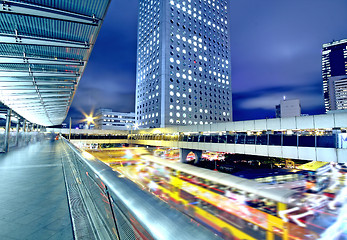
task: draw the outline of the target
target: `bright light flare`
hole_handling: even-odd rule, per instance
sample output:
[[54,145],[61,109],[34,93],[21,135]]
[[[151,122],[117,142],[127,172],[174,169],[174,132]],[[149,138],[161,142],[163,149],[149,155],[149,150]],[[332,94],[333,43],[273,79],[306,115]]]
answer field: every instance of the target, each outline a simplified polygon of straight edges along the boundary
[[94,111],[93,110],[88,114],[83,111],[81,111],[83,115],[86,118],[81,121],[82,122],[87,122],[88,127],[91,124],[95,124],[94,120],[98,118],[99,117],[92,116],[94,115]]
[[94,122],[94,118],[90,116],[87,116],[86,120],[88,124],[93,123]]

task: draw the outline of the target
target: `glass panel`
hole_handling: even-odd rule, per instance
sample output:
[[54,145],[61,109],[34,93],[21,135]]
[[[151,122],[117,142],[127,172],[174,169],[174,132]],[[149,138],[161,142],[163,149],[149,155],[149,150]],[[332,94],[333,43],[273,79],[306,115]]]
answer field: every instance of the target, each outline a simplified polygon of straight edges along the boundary
[[198,138],[198,142],[204,142],[205,138],[205,136],[203,135],[199,135]]
[[193,138],[193,142],[198,142],[199,138],[199,135],[193,135],[192,138]]
[[280,146],[281,144],[281,135],[270,134],[269,137],[269,145],[276,145]]
[[334,148],[336,147],[336,136],[317,136],[317,140],[316,138],[317,143],[317,147]]
[[247,135],[243,134],[236,134],[235,139],[235,143],[238,144],[244,144],[245,142],[245,136]]
[[205,136],[205,143],[210,143],[211,141],[211,136],[209,135],[207,136]]
[[265,145],[269,144],[267,142],[267,135],[265,134],[261,134],[263,135],[258,135],[256,138],[256,144],[259,145]]
[[228,133],[227,138],[227,143],[235,143],[235,135],[229,135]]
[[308,147],[315,147],[315,136],[299,136],[299,146]]
[[212,143],[218,143],[218,135],[212,135]]
[[246,138],[246,144],[255,144],[255,137],[257,136],[253,135],[247,135]]
[[297,146],[297,136],[295,135],[283,135],[283,146]]
[[226,143],[227,141],[227,136],[225,135],[220,135],[219,138],[219,143]]

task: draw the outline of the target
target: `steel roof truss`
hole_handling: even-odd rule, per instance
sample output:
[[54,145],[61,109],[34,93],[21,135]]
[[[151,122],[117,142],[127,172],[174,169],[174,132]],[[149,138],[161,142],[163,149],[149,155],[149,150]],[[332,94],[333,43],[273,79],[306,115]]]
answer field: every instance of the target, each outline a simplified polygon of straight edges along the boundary
[[31,36],[19,35],[16,31],[16,34],[0,34],[0,44],[20,44],[29,45],[50,46],[56,47],[73,48],[89,48],[89,44],[87,43],[72,41],[63,40],[47,38],[43,38]]
[[[75,83],[73,82],[58,82],[60,81],[54,82],[46,82],[38,81],[34,80],[36,81],[36,85],[41,86],[51,86],[60,85],[64,85],[68,86],[75,85]],[[33,86],[29,81],[21,82],[16,81],[18,82],[12,81],[14,82],[0,82],[0,89],[1,87],[14,86],[22,86],[20,87],[29,86]]]
[[[20,93],[16,92],[18,93],[9,93],[9,95],[16,98],[17,100],[17,96],[24,96],[21,98],[38,98],[37,92],[36,94],[30,93]],[[64,97],[68,96],[69,97],[72,95],[70,94],[50,94],[44,93],[43,98],[51,98]]]
[[68,60],[51,58],[52,59],[46,58],[37,58],[22,56],[8,56],[0,55],[0,64],[21,64],[23,63],[28,64],[32,64],[51,65],[66,65],[79,66],[83,66],[85,62],[85,61],[72,60]]
[[38,72],[20,71],[0,71],[0,78],[3,77],[44,77],[60,77],[58,76],[65,77],[79,77],[79,74],[77,73],[63,72]]
[[84,24],[95,25],[97,26],[101,19],[98,19],[94,16],[88,16],[84,15],[60,10],[53,8],[25,3],[9,1],[5,0],[0,4],[0,12],[24,15],[28,15],[37,17],[41,17],[61,20],[64,21],[68,21],[80,23]]

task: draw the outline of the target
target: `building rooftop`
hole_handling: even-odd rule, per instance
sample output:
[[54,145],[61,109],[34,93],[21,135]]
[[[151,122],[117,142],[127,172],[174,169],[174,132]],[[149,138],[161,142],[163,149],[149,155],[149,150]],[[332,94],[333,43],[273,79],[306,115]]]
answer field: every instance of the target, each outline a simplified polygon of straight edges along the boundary
[[341,39],[343,40],[333,41],[332,42],[323,44],[323,48],[329,47],[331,46],[335,46],[341,44],[347,43],[347,39]]

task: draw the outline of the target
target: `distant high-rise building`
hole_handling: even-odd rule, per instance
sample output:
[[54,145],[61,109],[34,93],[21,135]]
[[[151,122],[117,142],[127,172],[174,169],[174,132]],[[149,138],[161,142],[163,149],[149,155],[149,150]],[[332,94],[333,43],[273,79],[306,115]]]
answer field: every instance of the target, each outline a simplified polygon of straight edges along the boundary
[[135,113],[127,113],[115,112],[111,110],[113,109],[98,109],[96,112],[95,127],[96,129],[109,130],[128,130],[126,129],[134,128],[135,124]]
[[136,103],[136,120],[142,128],[163,127],[170,125],[208,124],[214,122],[232,121],[232,108],[230,62],[230,0],[140,0],[139,12],[137,60]]
[[331,77],[328,79],[329,93],[329,97],[330,109],[328,110],[346,110],[347,108],[347,75],[343,75],[341,76],[337,76]]
[[332,43],[323,44],[322,57],[322,72],[323,84],[324,102],[326,111],[333,110],[331,105],[329,85],[329,78],[337,76],[347,75],[347,39],[343,39],[343,40],[331,42]]
[[276,117],[278,118],[293,117],[297,116],[301,116],[301,109],[300,100],[298,99],[287,100],[283,99],[285,100],[281,100],[279,105],[276,105]]

